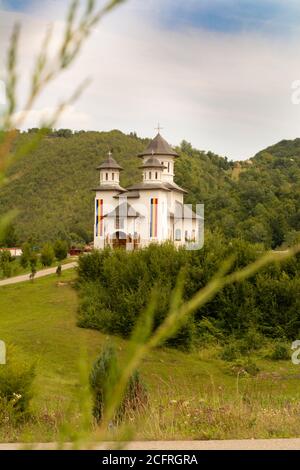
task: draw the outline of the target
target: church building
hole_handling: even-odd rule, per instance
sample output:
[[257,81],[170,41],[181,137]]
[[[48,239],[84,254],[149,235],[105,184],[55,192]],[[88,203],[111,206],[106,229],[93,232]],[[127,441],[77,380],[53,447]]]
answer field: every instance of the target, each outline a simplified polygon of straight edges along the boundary
[[174,183],[174,163],[179,156],[158,132],[147,148],[138,156],[141,160],[142,181],[126,188],[120,186],[120,173],[123,169],[116,161],[109,151],[108,158],[96,169],[100,171],[100,185],[96,188],[95,207],[94,249],[102,249],[107,246],[114,248],[123,247],[129,250],[141,248],[153,243],[173,242],[177,246],[195,244],[199,240],[201,217],[193,212],[191,208],[184,205],[184,195],[188,192]]

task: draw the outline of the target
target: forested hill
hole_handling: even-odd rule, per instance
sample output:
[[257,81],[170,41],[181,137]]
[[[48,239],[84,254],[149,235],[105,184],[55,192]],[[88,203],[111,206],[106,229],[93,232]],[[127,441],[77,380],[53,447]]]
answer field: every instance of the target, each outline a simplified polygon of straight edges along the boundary
[[[109,132],[73,132],[66,130],[50,132],[43,138],[38,147],[25,157],[17,159],[10,168],[8,184],[0,190],[0,214],[16,207],[19,211],[15,223],[18,244],[31,237],[39,243],[61,237],[66,238],[74,243],[91,240],[93,227],[93,203],[94,193],[90,190],[97,185],[99,175],[95,168],[107,157],[107,152],[111,149],[115,158],[124,168],[120,182],[124,186],[140,180],[139,159],[135,156],[144,149],[150,140],[138,138],[135,134],[126,135],[116,130]],[[275,247],[293,243],[300,235],[300,138],[294,141],[284,141],[261,152],[248,162],[235,164],[210,152],[204,152],[193,149],[189,143],[183,141],[178,151],[180,156],[176,163],[176,182],[188,190],[187,202],[205,204],[206,224],[211,229],[218,229],[224,233],[226,237],[242,237],[253,242],[262,242],[268,247]],[[16,148],[28,144],[34,137],[36,129],[18,135]]]

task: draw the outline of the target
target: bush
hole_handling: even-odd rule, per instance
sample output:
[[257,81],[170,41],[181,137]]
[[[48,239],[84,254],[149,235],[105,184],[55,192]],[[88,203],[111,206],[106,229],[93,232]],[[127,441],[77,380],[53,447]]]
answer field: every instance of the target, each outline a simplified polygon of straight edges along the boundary
[[254,377],[258,374],[260,370],[256,363],[252,360],[249,358],[245,358],[247,359],[239,359],[234,362],[230,367],[229,371],[235,375],[242,376],[247,376],[249,375]]
[[240,352],[238,346],[235,344],[231,344],[231,343],[224,346],[222,352],[221,350],[220,358],[225,361],[231,362],[235,360],[240,356]]
[[43,247],[41,253],[41,264],[44,266],[51,266],[52,262],[53,263],[55,255],[54,252],[52,245],[48,243],[46,243]]
[[25,269],[29,265],[33,252],[31,244],[28,242],[26,242],[22,247],[22,254],[20,258],[20,262],[21,266]]
[[[79,275],[79,284],[81,301],[79,311],[79,326],[98,329],[107,333],[120,335],[124,337],[129,337],[139,316],[148,304],[152,292],[155,288],[158,295],[154,326],[155,329],[168,314],[171,295],[176,283],[180,269],[186,266],[189,258],[189,253],[184,250],[176,250],[172,244],[166,244],[161,246],[151,245],[145,249],[134,252],[127,252],[123,250],[117,250],[113,251],[109,249],[94,252],[88,256],[80,256],[78,269]],[[167,343],[168,345],[186,350],[192,346],[195,332],[194,322],[191,318]]]
[[4,278],[10,277],[12,272],[11,263],[13,259],[9,251],[0,251],[0,271],[2,271],[2,274]]
[[35,375],[35,367],[27,363],[24,359],[20,351],[15,346],[9,345],[7,347],[7,365],[0,365],[0,401],[3,407],[9,415],[10,419],[17,420],[24,419],[30,414],[30,404],[33,394],[32,388]]
[[68,245],[66,241],[62,240],[57,240],[54,244],[54,251],[56,259],[60,261],[64,260],[67,257],[68,253]]
[[275,343],[272,353],[269,357],[273,360],[289,360],[291,357],[290,351],[286,344],[284,343]]
[[[102,418],[108,396],[115,385],[119,376],[119,372],[117,364],[117,356],[114,348],[110,347],[106,347],[93,366],[90,376],[90,382],[94,398],[93,415],[98,423]],[[141,408],[145,406],[147,402],[147,392],[138,372],[135,372],[131,377],[121,404],[116,414],[115,418],[116,422],[122,420],[127,413]]]

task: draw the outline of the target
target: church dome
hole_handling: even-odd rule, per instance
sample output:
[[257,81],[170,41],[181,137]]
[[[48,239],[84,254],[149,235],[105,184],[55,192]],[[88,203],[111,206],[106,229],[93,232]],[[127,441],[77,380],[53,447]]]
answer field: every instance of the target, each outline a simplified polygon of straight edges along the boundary
[[116,161],[112,156],[111,152],[109,152],[108,157],[98,168],[97,166],[97,170],[114,169],[122,171],[123,169]]
[[154,168],[163,169],[167,168],[155,157],[153,156],[149,158],[148,158],[140,168]]
[[150,143],[143,153],[141,153],[137,156],[141,157],[156,155],[170,156],[177,157],[179,156],[172,148],[164,138],[158,133],[156,136]]

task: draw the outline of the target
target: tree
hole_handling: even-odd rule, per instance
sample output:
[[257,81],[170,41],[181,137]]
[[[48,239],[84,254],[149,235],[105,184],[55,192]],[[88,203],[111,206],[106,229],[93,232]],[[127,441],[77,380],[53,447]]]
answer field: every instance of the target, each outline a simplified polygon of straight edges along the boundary
[[[93,415],[98,422],[101,420],[111,392],[115,386],[119,378],[120,372],[118,366],[116,351],[112,346],[109,346],[104,349],[99,357],[94,364],[90,376],[90,384],[93,392],[94,398]],[[115,420],[118,421],[122,420],[126,412],[140,408],[146,405],[148,400],[147,396],[147,392],[138,372],[137,370],[130,376],[124,396],[115,416]]]
[[11,253],[8,251],[1,251],[0,254],[0,270],[1,270],[4,277],[6,278],[11,276],[11,264],[10,264],[12,260]]
[[68,253],[68,245],[66,241],[64,240],[57,240],[54,245],[54,251],[56,259],[60,261],[64,260],[67,257]]
[[60,263],[57,267],[56,272],[57,276],[60,277],[62,272],[62,267]]
[[43,247],[41,254],[41,262],[43,266],[51,266],[51,265],[54,260],[55,255],[54,250],[51,244],[50,243],[46,243]]
[[12,224],[10,224],[5,228],[1,244],[5,247],[11,248],[16,246],[17,244],[17,237],[15,229],[15,226]]
[[27,268],[28,264],[30,264],[30,260],[33,252],[31,243],[27,242],[22,246],[22,254],[20,258],[20,263],[21,265],[24,269]]

